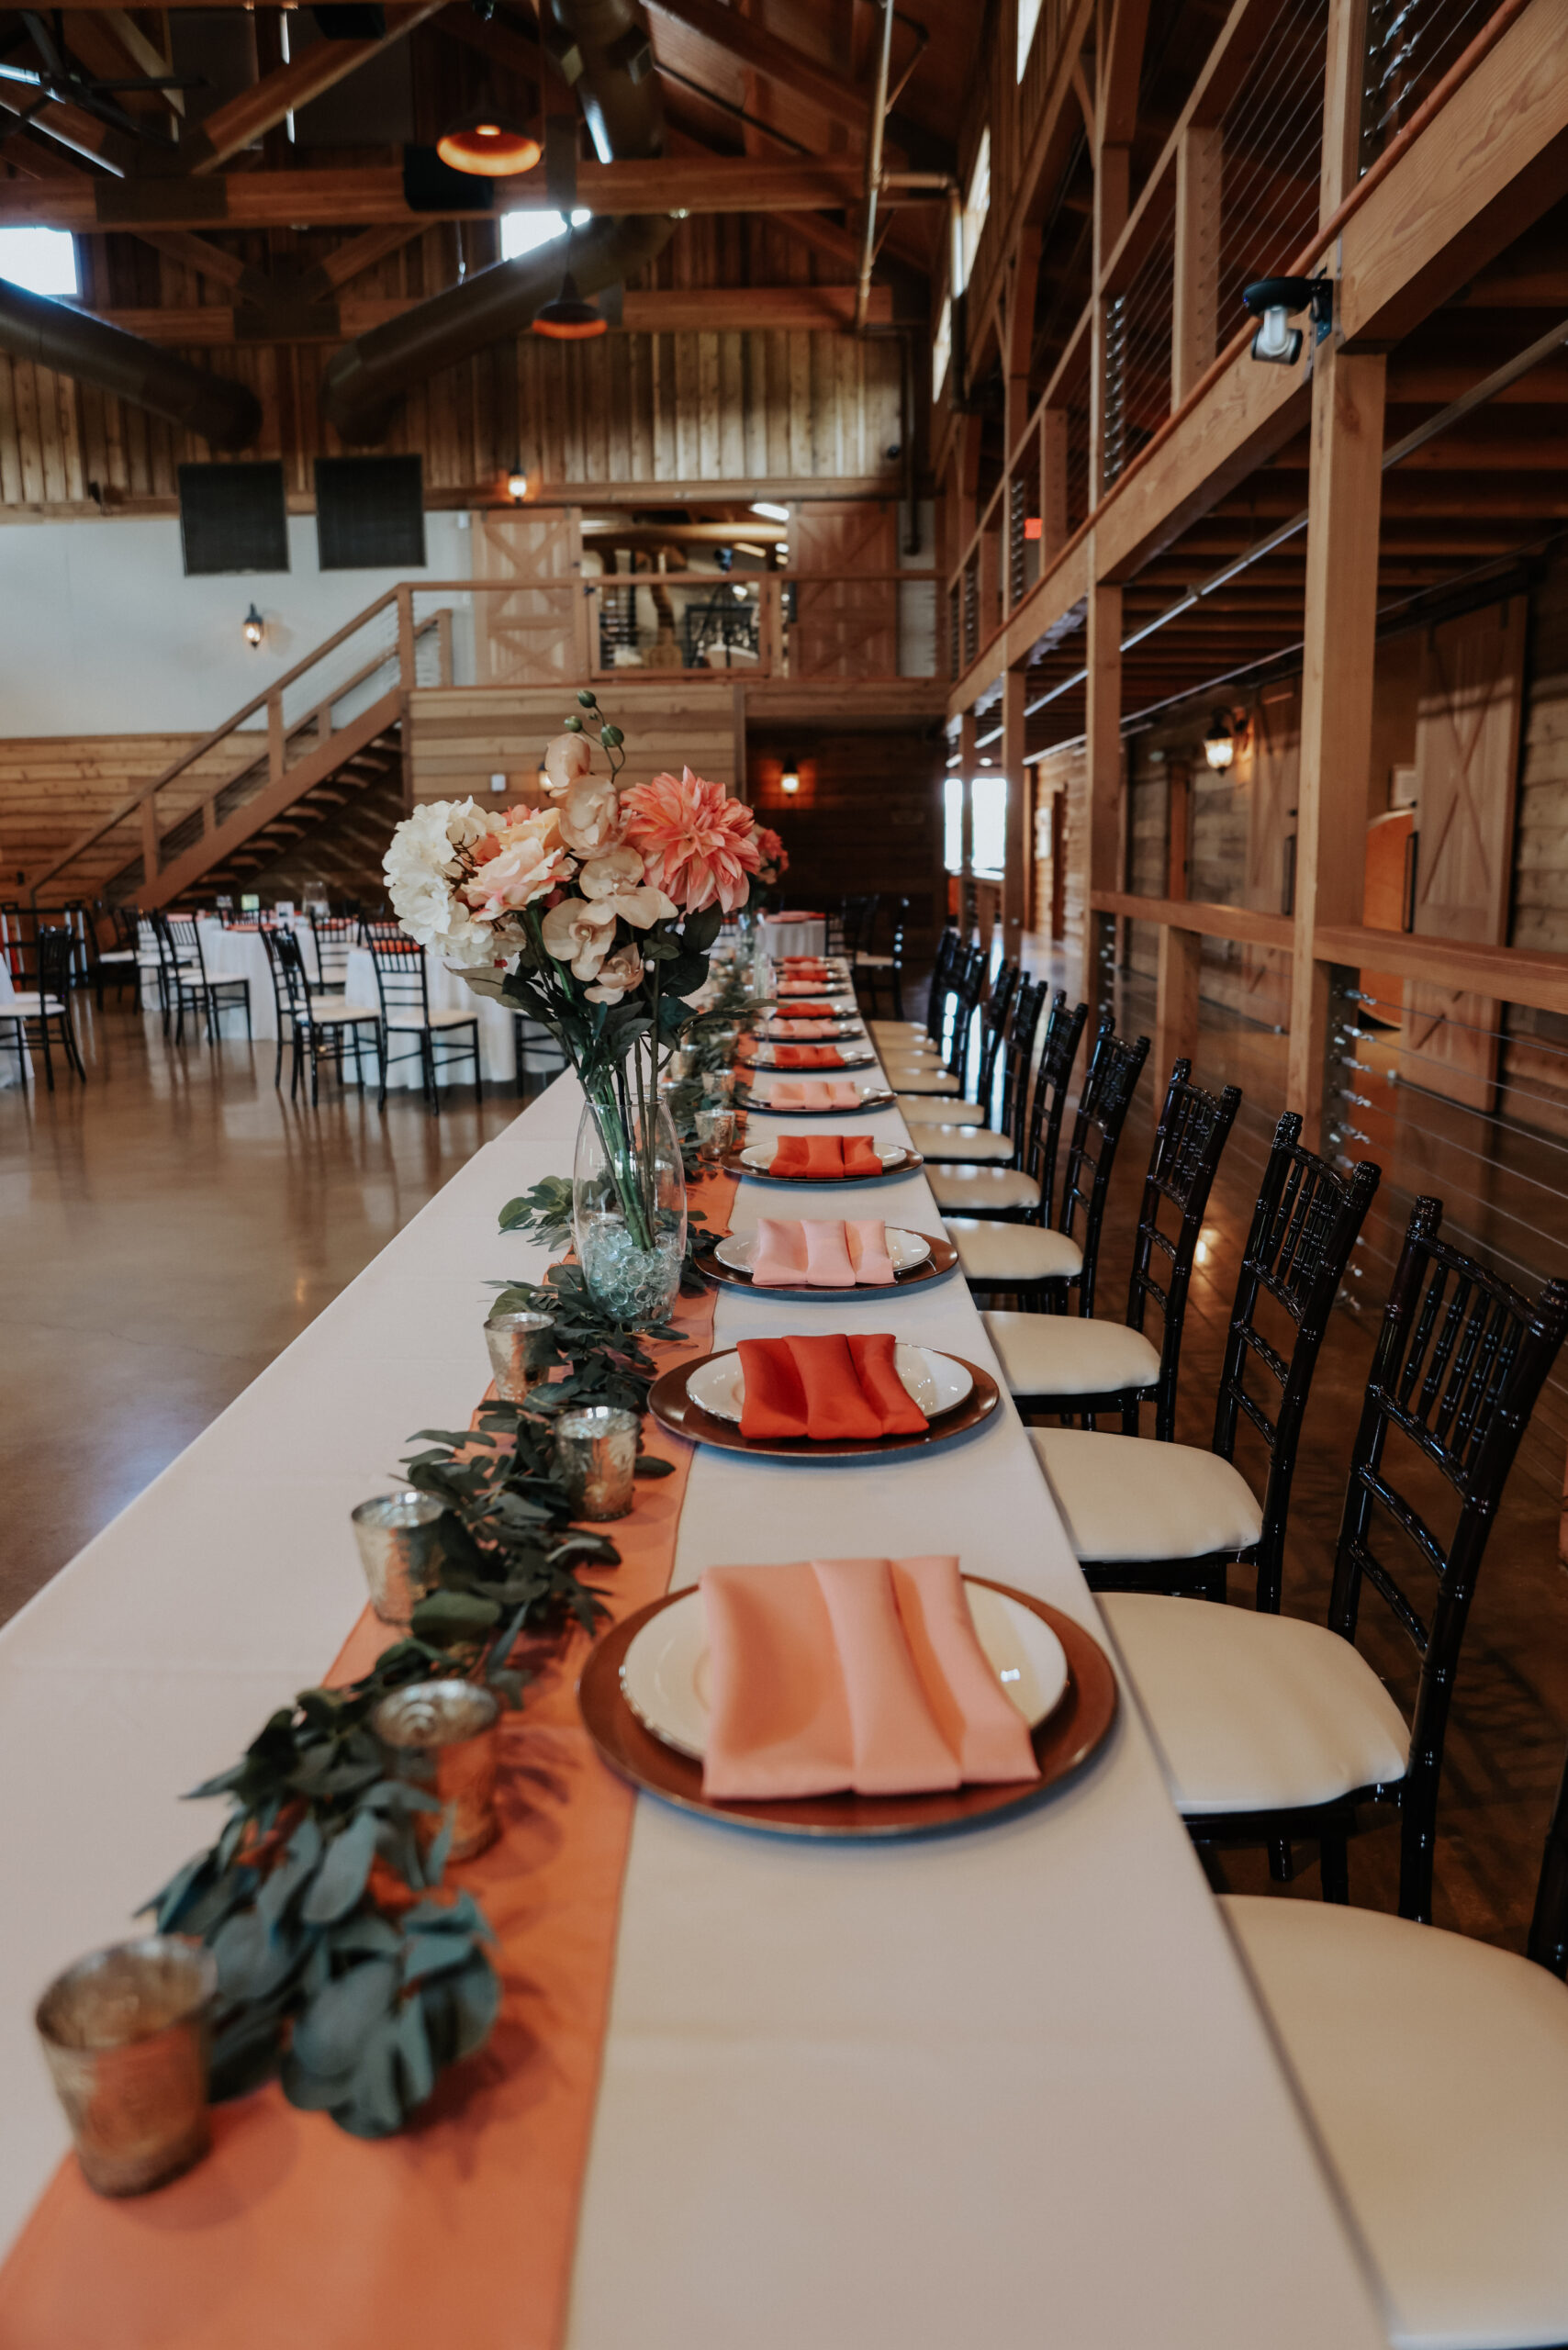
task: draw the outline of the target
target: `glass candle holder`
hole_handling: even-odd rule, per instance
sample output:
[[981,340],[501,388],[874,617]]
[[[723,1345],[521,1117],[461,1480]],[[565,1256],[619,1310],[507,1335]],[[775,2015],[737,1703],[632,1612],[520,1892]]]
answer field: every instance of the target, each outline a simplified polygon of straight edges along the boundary
[[554,1317],[535,1311],[521,1310],[491,1314],[483,1326],[497,1393],[505,1403],[523,1404],[532,1389],[544,1378],[554,1356]]
[[406,1757],[409,1776],[431,1788],[443,1807],[442,1812],[423,1811],[414,1813],[415,1834],[422,1851],[429,1848],[443,1827],[450,1808],[453,1832],[448,1857],[454,1862],[473,1857],[489,1847],[500,1831],[494,1804],[498,1769],[498,1703],[491,1693],[460,1678],[412,1684],[382,1700],[371,1717],[371,1727],[380,1739]]
[[677,1083],[688,1080],[697,1074],[697,1054],[694,1046],[683,1046],[675,1048],[668,1059],[668,1075]]
[[633,1507],[639,1426],[638,1416],[631,1411],[602,1405],[588,1405],[560,1414],[555,1420],[554,1476],[572,1499],[574,1516],[593,1523],[627,1516]]
[[438,1585],[442,1558],[445,1505],[434,1496],[409,1488],[362,1503],[351,1514],[374,1612],[385,1623],[407,1628],[418,1601]]
[[734,1024],[722,1024],[710,1027],[706,1033],[709,1043],[724,1057],[733,1059],[738,1044],[740,1032],[738,1025]]
[[726,1152],[733,1147],[735,1135],[735,1113],[730,1108],[704,1108],[696,1112],[695,1122],[700,1157],[706,1166],[716,1166],[721,1163]]
[[98,2194],[119,2197],[143,2193],[183,2173],[204,2155],[209,2144],[207,2098],[210,2017],[218,1982],[216,1962],[204,1945],[175,1936],[153,1935],[95,1952],[65,1971],[47,1988],[35,2012],[36,2025],[85,2180]]
[[737,1078],[734,1069],[711,1069],[703,1072],[701,1078],[701,1088],[704,1097],[721,1106],[732,1102]]

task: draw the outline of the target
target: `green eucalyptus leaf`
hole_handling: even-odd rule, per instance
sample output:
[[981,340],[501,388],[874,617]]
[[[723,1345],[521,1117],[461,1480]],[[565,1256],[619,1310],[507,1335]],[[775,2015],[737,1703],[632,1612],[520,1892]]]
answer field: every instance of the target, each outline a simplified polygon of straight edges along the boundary
[[398,2075],[398,2037],[395,2020],[389,2020],[368,2037],[353,2070],[350,2107],[336,2117],[355,2134],[379,2138],[392,2134],[401,2128],[405,2118]]
[[329,1845],[301,1906],[301,1917],[309,1924],[333,1924],[355,1907],[363,1894],[375,1853],[378,1821],[374,1811],[364,1810]]
[[334,2075],[356,2068],[363,2047],[388,2011],[397,1992],[398,1972],[396,1961],[388,1956],[365,1959],[325,1986],[296,2020],[293,2045],[300,2062],[316,2074]]
[[215,2031],[210,2056],[209,2097],[215,2104],[252,2093],[272,2076],[278,2065],[281,2044],[281,2016],[248,2007]]
[[411,1617],[412,1627],[420,1637],[442,1639],[472,1637],[498,1622],[500,1610],[494,1601],[471,1594],[454,1591],[436,1591],[419,1602]]
[[398,2009],[394,2029],[394,2048],[401,2078],[402,2104],[410,2110],[422,2104],[433,2090],[436,2075],[421,2000],[414,1998],[404,2001]]
[[637,1479],[656,1480],[674,1474],[676,1464],[660,1457],[643,1453],[636,1458],[633,1467],[633,1474]]
[[477,1952],[467,1966],[450,1979],[456,2017],[458,2057],[470,2055],[484,2044],[498,2017],[500,2002],[500,1983],[487,1957]]
[[346,2102],[352,2091],[353,2075],[349,2070],[337,2076],[322,2076],[312,2072],[301,2064],[297,2054],[291,2052],[284,2056],[279,2070],[281,2086],[288,2101],[299,2109],[308,2111],[329,2111]]
[[398,1956],[404,1946],[404,1937],[391,1920],[378,1911],[368,1910],[334,1925],[328,1939],[328,1945],[333,1954],[342,1956]]
[[450,1852],[454,1830],[454,1813],[451,1808],[423,1857],[424,1880],[427,1886],[440,1886]]
[[406,1987],[431,1975],[446,1972],[467,1964],[474,1945],[466,1935],[428,1932],[407,1936],[403,1953],[403,1981]]

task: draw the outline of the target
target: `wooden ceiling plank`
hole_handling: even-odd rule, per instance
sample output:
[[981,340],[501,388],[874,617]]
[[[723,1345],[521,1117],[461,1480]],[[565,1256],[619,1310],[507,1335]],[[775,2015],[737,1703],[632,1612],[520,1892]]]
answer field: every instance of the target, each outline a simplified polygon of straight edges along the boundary
[[386,34],[377,39],[359,40],[325,39],[316,42],[209,115],[182,151],[186,168],[195,177],[210,173],[293,112],[407,36],[417,24],[438,13],[444,0],[413,0],[413,5],[387,11]]
[[741,62],[771,82],[811,103],[818,110],[864,138],[868,114],[869,95],[733,7],[718,6],[716,0],[648,0],[648,13],[654,28],[655,54],[660,19],[676,23],[697,35],[713,50]]

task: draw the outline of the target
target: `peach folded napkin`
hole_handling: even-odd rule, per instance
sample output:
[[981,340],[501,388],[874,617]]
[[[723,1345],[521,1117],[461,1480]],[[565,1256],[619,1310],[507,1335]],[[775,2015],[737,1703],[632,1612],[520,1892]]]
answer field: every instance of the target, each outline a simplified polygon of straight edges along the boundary
[[[821,1069],[843,1068],[845,1064],[842,1054],[836,1046],[778,1044],[774,1048],[773,1066],[780,1069]],[[740,1048],[743,1058],[755,1059],[755,1046],[748,1056],[744,1039]]]
[[762,1801],[851,1791],[871,1796],[950,1790],[968,1781],[1003,1784],[1039,1776],[1027,1725],[1001,1687],[974,1633],[956,1556],[901,1560],[864,1559],[708,1569],[700,1580],[709,1638],[710,1720],[703,1775],[704,1793],[715,1800]]
[[891,1434],[919,1434],[928,1427],[926,1418],[896,1373],[894,1336],[883,1333],[847,1337],[837,1334],[769,1340],[741,1340],[737,1347],[743,1376],[742,1435],[757,1440],[872,1441]]
[[809,997],[805,999],[778,1002],[775,1009],[775,1018],[792,1020],[826,1020],[835,1017],[835,1006],[825,999]]
[[817,1040],[836,1037],[841,1032],[834,1020],[813,1017],[779,1024],[769,1023],[769,1036],[782,1035],[794,1040]]
[[786,1135],[777,1138],[768,1169],[769,1174],[792,1181],[841,1181],[847,1177],[879,1176],[884,1165],[869,1136],[814,1134],[808,1136]]
[[843,1288],[890,1285],[895,1278],[881,1220],[779,1219],[759,1218],[751,1272],[754,1288],[797,1287]]
[[859,1110],[863,1105],[859,1087],[851,1080],[781,1080],[774,1084],[765,1102],[759,1102],[758,1107],[783,1110],[823,1111],[829,1110]]

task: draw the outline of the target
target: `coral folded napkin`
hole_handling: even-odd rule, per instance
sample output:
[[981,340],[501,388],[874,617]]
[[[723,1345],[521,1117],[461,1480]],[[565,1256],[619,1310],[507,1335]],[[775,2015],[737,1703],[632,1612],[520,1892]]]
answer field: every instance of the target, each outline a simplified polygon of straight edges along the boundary
[[771,1036],[785,1035],[796,1040],[818,1040],[834,1038],[841,1033],[834,1020],[814,1016],[771,1024],[768,1032]]
[[835,1007],[827,1000],[794,1000],[777,1003],[775,1013],[776,1018],[793,1020],[805,1019],[826,1020],[835,1017]]
[[761,1218],[756,1225],[756,1243],[751,1269],[753,1287],[771,1286],[840,1288],[889,1285],[895,1279],[882,1220],[780,1220]]
[[884,1166],[868,1136],[813,1135],[804,1136],[786,1136],[778,1137],[767,1170],[773,1175],[792,1180],[830,1181],[881,1174]]
[[[772,1066],[781,1069],[820,1069],[843,1068],[846,1064],[837,1046],[780,1044],[773,1047]],[[743,1037],[738,1047],[738,1058],[744,1063],[756,1064],[757,1049],[756,1040]]]
[[1039,1776],[1027,1725],[1002,1688],[975,1635],[956,1557],[929,1556],[901,1560],[858,1559],[708,1569],[700,1580],[709,1640],[710,1720],[703,1774],[704,1793],[716,1800],[763,1801],[852,1790],[869,1796],[954,1789],[965,1782],[1021,1782]]
[[829,975],[829,968],[824,959],[819,957],[790,957],[780,958],[777,968],[792,980],[825,981]]
[[748,1438],[774,1440],[805,1438],[816,1442],[870,1441],[887,1435],[921,1433],[929,1423],[895,1371],[895,1340],[891,1333],[847,1337],[836,1334],[768,1340],[742,1340],[737,1347],[743,1376],[742,1434]]
[[813,1111],[838,1110],[858,1110],[863,1106],[860,1088],[852,1080],[782,1080],[775,1083],[760,1107],[780,1110]]

